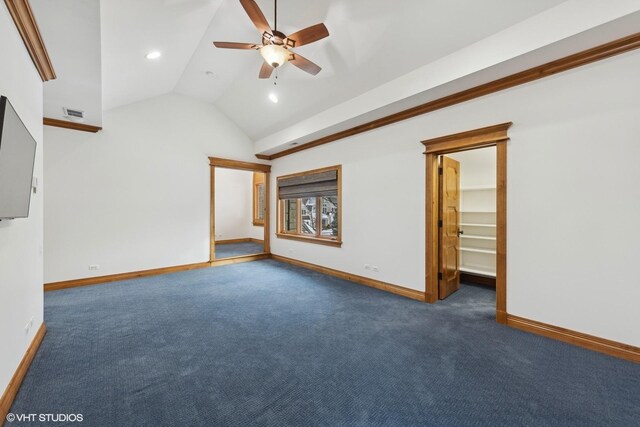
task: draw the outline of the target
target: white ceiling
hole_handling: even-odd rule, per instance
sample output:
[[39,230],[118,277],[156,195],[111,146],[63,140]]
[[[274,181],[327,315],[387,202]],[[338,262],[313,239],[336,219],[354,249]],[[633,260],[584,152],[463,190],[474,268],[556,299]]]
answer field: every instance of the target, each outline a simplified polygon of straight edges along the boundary
[[[320,22],[325,22],[331,36],[311,45],[300,47],[297,51],[324,68],[317,76],[310,76],[288,63],[279,70],[277,91],[281,102],[273,105],[266,97],[273,87],[273,80],[260,80],[257,76],[262,61],[258,52],[214,48],[211,41],[259,42],[260,36],[237,0],[101,0],[100,5],[102,76],[102,107],[106,110],[170,92],[176,92],[214,103],[255,141],[368,91],[378,86],[563,2],[559,0],[317,0],[312,1],[282,0],[278,2],[278,29],[287,34]],[[41,25],[59,29],[61,40],[64,32],[74,28],[73,22],[35,10]],[[74,45],[55,42],[54,66],[78,56]],[[273,0],[256,0],[267,18],[273,25]],[[60,93],[79,93],[80,85],[67,82],[61,85]],[[153,50],[160,50],[163,56],[157,61],[146,60],[143,55]],[[67,15],[78,15],[76,7],[59,8]],[[44,41],[48,42],[55,37],[47,34]],[[72,80],[73,70],[66,74]],[[50,0],[34,0],[41,3]]]
[[63,107],[84,111],[85,115],[84,123],[100,126],[102,121],[101,81],[100,0],[32,0],[30,3],[37,19],[40,31],[45,41],[57,78],[43,84],[44,100],[44,117],[64,120]]

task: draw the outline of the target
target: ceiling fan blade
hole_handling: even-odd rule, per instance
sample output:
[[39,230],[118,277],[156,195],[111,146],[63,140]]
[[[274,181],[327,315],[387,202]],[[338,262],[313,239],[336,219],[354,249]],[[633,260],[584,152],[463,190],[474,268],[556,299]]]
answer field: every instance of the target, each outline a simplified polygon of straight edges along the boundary
[[261,79],[269,79],[274,69],[272,66],[263,61],[262,66],[260,70],[259,77]]
[[298,54],[293,54],[293,58],[289,60],[289,62],[304,71],[308,73],[313,75],[317,75],[321,71],[321,67]]
[[227,42],[213,42],[214,46],[218,48],[237,49],[258,49],[258,46],[254,44],[245,43]]
[[297,47],[312,43],[322,39],[330,35],[329,34],[328,30],[324,24],[320,23],[304,29],[297,32],[287,37],[287,39],[296,42],[292,47]]
[[257,4],[254,0],[240,0],[241,4],[252,21],[261,34],[267,33],[269,34],[273,34],[269,24],[261,10]]

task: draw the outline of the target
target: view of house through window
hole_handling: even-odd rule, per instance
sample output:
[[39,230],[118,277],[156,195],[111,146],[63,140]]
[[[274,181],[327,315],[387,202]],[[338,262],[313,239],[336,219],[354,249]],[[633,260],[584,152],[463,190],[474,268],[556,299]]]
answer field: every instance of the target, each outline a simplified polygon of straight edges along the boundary
[[340,243],[341,232],[340,225],[340,202],[339,198],[341,177],[339,166],[289,175],[278,178],[278,222],[279,226],[278,237],[291,238],[300,237],[306,240],[311,239],[325,240]]

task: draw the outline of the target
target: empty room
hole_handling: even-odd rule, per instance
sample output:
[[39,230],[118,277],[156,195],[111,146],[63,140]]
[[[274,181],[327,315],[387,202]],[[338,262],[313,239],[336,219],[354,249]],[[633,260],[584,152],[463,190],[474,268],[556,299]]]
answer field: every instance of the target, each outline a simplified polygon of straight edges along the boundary
[[635,266],[640,258],[640,0],[317,0],[2,0],[0,14],[0,426],[38,426],[637,426],[640,422],[640,287]]

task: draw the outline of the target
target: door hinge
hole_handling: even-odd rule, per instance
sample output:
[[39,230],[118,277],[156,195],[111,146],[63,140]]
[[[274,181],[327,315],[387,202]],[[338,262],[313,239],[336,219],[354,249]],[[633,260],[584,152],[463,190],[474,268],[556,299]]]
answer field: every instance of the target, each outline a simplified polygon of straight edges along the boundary
[[443,280],[443,276],[442,272],[439,272],[438,275],[438,280]]
[[438,227],[441,228],[443,227],[443,222],[440,218],[440,220],[438,220]]
[[439,174],[439,175],[443,175],[443,168],[441,167],[440,166],[438,170]]

